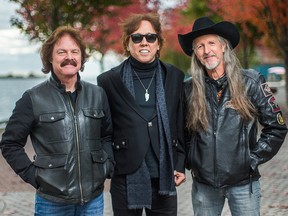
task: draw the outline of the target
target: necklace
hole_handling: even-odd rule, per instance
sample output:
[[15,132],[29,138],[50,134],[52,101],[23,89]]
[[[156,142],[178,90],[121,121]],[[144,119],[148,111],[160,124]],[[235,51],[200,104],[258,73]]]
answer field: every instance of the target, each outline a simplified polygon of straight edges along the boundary
[[149,84],[147,88],[145,87],[138,75],[136,71],[133,69],[133,70],[135,73],[140,83],[144,89],[145,90],[145,94],[144,95],[146,103],[148,101],[150,96],[148,92],[149,89],[151,85],[155,75],[156,70],[154,70],[154,72]]

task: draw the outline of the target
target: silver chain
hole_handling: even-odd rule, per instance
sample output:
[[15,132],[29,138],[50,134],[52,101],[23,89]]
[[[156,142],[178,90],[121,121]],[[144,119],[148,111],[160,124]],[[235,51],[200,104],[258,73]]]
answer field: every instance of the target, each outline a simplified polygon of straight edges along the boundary
[[154,72],[149,84],[147,88],[145,88],[145,87],[138,75],[136,71],[133,69],[133,70],[137,77],[140,82],[140,83],[144,89],[145,91],[145,96],[144,94],[145,98],[146,103],[148,101],[150,96],[148,92],[149,89],[151,85],[155,75],[156,71],[155,69]]

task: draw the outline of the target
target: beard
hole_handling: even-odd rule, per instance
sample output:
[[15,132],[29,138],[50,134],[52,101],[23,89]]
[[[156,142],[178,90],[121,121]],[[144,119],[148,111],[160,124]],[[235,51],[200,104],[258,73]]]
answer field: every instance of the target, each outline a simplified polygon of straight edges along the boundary
[[202,63],[207,70],[213,70],[218,67],[221,61],[220,60],[214,53],[213,55],[209,55],[209,58],[207,54],[207,56],[203,56]]
[[220,62],[221,61],[215,61],[211,63],[206,63],[208,62],[204,63],[205,68],[208,70],[213,70],[219,66]]

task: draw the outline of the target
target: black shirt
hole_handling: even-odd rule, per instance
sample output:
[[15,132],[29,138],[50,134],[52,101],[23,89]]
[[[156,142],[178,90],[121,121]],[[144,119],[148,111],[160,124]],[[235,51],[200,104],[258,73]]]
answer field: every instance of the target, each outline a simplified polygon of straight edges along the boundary
[[[153,62],[146,64],[148,63],[141,63],[132,57],[129,59],[132,66],[133,72],[133,77],[135,97],[136,102],[139,106],[143,112],[147,120],[152,120],[151,119],[156,113],[156,78],[157,62],[156,58]],[[158,168],[159,166],[159,162],[154,151],[151,142],[145,157],[146,164],[149,170],[151,178],[155,178],[159,177],[159,172]],[[147,89],[149,96],[149,100],[146,101],[145,96],[145,89]],[[159,148],[159,145],[156,147]]]

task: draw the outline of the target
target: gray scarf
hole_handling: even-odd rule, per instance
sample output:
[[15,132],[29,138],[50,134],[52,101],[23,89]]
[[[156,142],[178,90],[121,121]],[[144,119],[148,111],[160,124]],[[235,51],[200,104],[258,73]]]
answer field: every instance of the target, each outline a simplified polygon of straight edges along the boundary
[[[166,104],[165,93],[163,83],[163,76],[164,74],[161,68],[160,61],[158,60],[156,71],[156,106],[157,116],[159,135],[160,151],[159,172],[159,194],[164,195],[176,195],[176,191],[174,181],[174,175],[173,156],[171,139],[170,128],[167,109]],[[130,209],[147,208],[151,209],[152,199],[151,179],[148,168],[144,159],[142,163],[137,171],[131,174],[126,176],[127,190],[128,208]],[[134,86],[133,79],[132,71],[132,67],[128,59],[124,64],[124,69],[122,72],[122,80],[124,84],[127,88],[133,97],[135,98]]]

